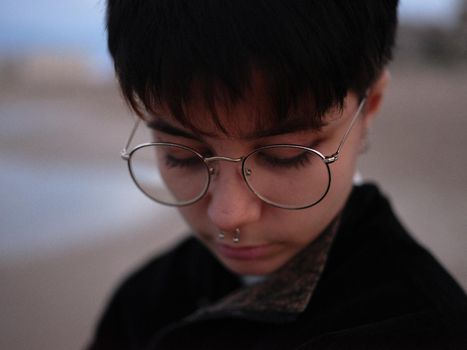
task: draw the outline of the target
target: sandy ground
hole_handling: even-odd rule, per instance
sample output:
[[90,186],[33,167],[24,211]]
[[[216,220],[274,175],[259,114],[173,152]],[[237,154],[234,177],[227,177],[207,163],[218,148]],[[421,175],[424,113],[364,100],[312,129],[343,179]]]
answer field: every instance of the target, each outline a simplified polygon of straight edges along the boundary
[[[156,207],[134,189],[125,167],[118,154],[131,126],[131,119],[112,85],[74,84],[44,85],[37,81],[27,86],[18,83],[1,86],[0,101],[0,175],[3,179],[0,191],[0,241],[3,245],[0,249],[0,348],[16,350],[37,349],[81,349],[89,338],[97,318],[113,287],[124,274],[156,252],[173,243],[185,229],[172,210]],[[460,283],[467,289],[467,158],[464,153],[467,148],[467,71],[426,68],[395,67],[383,110],[370,136],[370,150],[362,156],[360,168],[365,178],[377,181],[390,196],[403,221],[419,240],[433,252]],[[66,179],[65,185],[57,189],[53,172]],[[104,183],[119,184],[119,191]],[[98,217],[110,218],[104,224]]]

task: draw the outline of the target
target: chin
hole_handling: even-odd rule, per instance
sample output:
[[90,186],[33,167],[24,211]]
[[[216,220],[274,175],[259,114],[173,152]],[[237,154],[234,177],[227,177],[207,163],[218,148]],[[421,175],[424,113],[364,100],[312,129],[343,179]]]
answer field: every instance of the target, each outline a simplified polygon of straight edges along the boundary
[[197,235],[201,242],[206,246],[219,262],[234,274],[243,275],[261,276],[271,274],[282,266],[289,260],[291,253],[280,244],[267,244],[255,246],[238,246],[231,244],[213,241],[208,235]]
[[271,274],[282,266],[281,264],[270,261],[234,261],[217,256],[217,259],[229,270],[235,274],[240,275],[262,276]]

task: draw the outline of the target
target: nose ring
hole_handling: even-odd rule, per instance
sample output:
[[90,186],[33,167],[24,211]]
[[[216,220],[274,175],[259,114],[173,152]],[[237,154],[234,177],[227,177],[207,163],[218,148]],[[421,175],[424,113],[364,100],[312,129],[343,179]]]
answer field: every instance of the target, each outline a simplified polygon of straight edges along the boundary
[[240,229],[238,228],[236,228],[235,231],[233,238],[233,242],[235,243],[239,243],[240,239]]
[[[232,241],[235,243],[239,243],[240,241],[240,229],[238,228],[236,228],[233,235]],[[223,240],[225,237],[225,232],[221,230],[220,230],[218,234],[218,238],[219,240]]]

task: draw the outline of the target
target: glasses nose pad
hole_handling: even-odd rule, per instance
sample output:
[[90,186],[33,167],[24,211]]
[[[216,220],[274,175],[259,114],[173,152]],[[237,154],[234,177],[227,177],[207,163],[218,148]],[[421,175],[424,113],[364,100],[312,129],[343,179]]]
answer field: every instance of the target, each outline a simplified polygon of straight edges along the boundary
[[[216,159],[216,161],[210,160],[208,163],[208,170],[209,176],[213,179],[220,174],[221,170],[220,168],[220,164],[219,160],[222,160],[230,162],[237,163],[241,161],[241,159],[236,159],[226,158],[224,159]],[[247,169],[249,170],[245,170],[248,172],[248,176],[252,173],[251,169]],[[241,174],[242,170],[240,170]]]
[[208,165],[209,176],[213,179],[218,175],[220,171],[219,166],[219,162],[213,161],[215,162],[210,162]]

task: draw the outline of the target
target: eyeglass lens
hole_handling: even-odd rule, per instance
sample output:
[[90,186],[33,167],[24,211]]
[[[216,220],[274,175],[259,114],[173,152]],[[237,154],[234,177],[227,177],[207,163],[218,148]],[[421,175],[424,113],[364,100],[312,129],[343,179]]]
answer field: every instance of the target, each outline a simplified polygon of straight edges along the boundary
[[[292,209],[310,206],[321,200],[328,190],[330,181],[329,169],[319,154],[302,147],[280,146],[263,147],[251,154],[245,159],[243,171],[244,178],[250,188],[259,198],[272,205]],[[193,203],[203,196],[206,191],[210,181],[209,168],[198,154],[184,147],[173,145],[147,145],[137,148],[132,152],[130,160],[130,172],[138,187],[151,198],[161,203],[171,205],[185,205]]]

